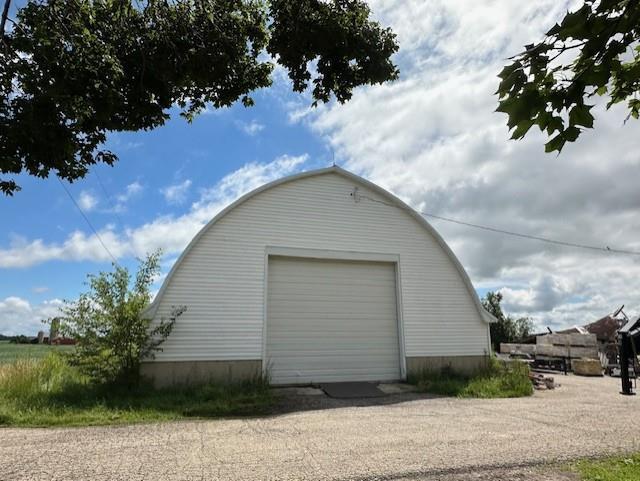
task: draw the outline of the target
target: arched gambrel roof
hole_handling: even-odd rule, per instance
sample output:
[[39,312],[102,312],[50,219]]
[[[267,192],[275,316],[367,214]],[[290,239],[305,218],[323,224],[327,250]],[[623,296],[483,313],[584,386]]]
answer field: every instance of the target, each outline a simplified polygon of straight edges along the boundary
[[448,245],[435,229],[430,225],[424,217],[397,197],[379,186],[353,173],[334,165],[330,167],[294,174],[268,183],[242,196],[222,210],[197,233],[176,261],[163,283],[152,304],[142,314],[149,317],[154,317],[163,295],[173,276],[193,247],[217,222],[237,207],[260,193],[283,184],[310,177],[332,173],[338,174],[352,181],[363,185],[385,198],[391,204],[407,212],[414,217],[416,221],[426,229],[433,237],[453,263],[466,286],[468,291],[474,302],[482,319],[487,323],[496,322],[495,317],[485,310],[480,301],[468,275],[462,265]]

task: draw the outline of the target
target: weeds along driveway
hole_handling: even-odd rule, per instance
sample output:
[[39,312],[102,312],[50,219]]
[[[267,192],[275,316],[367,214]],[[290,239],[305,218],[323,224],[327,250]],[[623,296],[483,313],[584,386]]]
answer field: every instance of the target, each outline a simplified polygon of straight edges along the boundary
[[640,449],[640,396],[625,397],[618,394],[620,380],[605,378],[555,377],[563,386],[555,391],[537,393],[531,398],[495,400],[468,400],[448,398],[420,399],[408,396],[405,401],[384,405],[321,407],[256,419],[231,419],[98,428],[51,429],[0,429],[0,480],[199,480],[354,479],[448,479],[498,466],[526,466]]

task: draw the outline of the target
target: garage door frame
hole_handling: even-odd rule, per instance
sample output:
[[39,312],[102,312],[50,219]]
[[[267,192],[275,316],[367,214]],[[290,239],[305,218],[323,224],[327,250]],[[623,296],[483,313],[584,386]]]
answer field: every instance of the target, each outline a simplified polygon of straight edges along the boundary
[[394,264],[395,273],[396,299],[396,312],[398,335],[401,380],[406,380],[406,362],[402,299],[400,256],[397,254],[350,251],[325,250],[285,247],[267,246],[265,250],[264,263],[264,276],[263,283],[264,287],[263,300],[262,354],[262,369],[263,375],[267,375],[267,317],[269,265],[269,258],[273,256],[312,259],[331,260],[385,262]]

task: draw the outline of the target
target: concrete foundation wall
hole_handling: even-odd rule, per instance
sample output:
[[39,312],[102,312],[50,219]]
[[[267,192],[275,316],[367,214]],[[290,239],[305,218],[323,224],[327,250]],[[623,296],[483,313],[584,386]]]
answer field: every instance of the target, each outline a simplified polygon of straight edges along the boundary
[[256,377],[262,374],[262,360],[241,360],[239,361],[194,361],[172,362],[149,362],[141,364],[141,372],[142,376],[152,381],[155,387],[160,388],[169,386],[202,384],[209,382],[219,382],[224,383],[240,381]]
[[489,360],[489,356],[479,356],[441,356],[419,357],[406,357],[407,376],[416,375],[423,371],[439,371],[446,367],[456,372],[464,374],[470,374],[487,366]]
[[[209,382],[219,382],[223,383],[240,381],[260,376],[262,372],[262,360],[241,360],[239,361],[192,361],[170,362],[149,362],[141,364],[141,372],[142,376],[152,381],[155,387],[159,388],[180,385],[188,385],[201,384]],[[446,367],[456,372],[469,374],[486,366],[489,358],[485,356],[432,356],[428,357],[406,357],[407,375],[418,374],[423,370],[438,371]]]

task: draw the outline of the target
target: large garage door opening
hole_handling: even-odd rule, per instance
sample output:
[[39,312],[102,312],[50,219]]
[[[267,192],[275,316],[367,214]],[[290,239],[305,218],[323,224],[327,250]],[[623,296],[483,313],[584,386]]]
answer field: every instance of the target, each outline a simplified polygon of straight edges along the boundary
[[397,380],[401,378],[397,314],[395,265],[391,263],[270,257],[268,268],[267,321],[266,338],[266,357],[273,384],[295,384],[324,382]]

